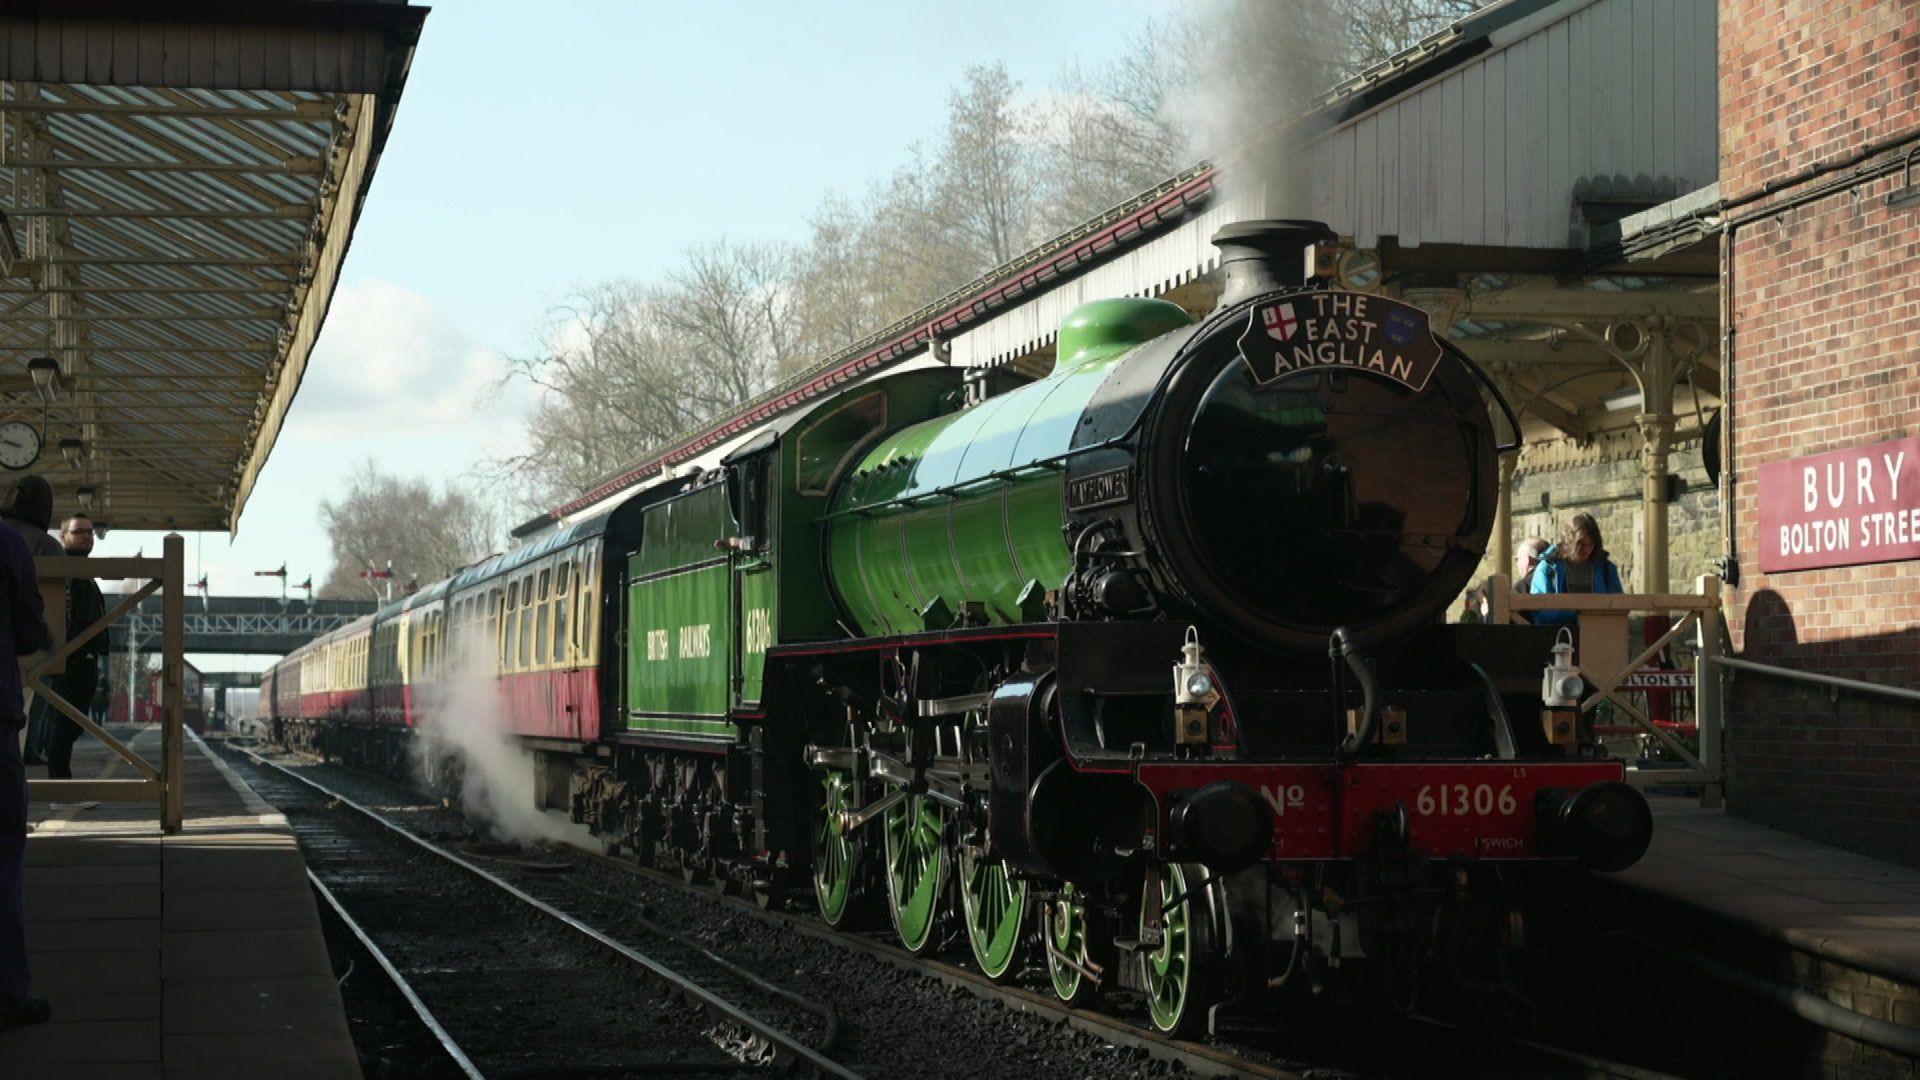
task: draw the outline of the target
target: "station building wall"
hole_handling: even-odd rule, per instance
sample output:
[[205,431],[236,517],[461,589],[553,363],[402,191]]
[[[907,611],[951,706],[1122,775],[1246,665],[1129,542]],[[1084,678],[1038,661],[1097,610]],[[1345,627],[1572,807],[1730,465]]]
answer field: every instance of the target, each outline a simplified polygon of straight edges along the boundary
[[[1742,578],[1727,592],[1729,633],[1739,655],[1760,662],[1920,690],[1920,561],[1762,574],[1758,561],[1757,475],[1763,463],[1920,434],[1920,207],[1889,207],[1886,196],[1907,184],[1899,172],[1862,182],[1847,182],[1845,168],[1802,179],[1815,163],[1846,163],[1881,142],[1920,134],[1920,6],[1900,0],[1722,0],[1720,7],[1721,189],[1735,220],[1771,208],[1763,218],[1738,225],[1731,239],[1732,364],[1731,531]],[[1729,808],[1745,817],[1871,854],[1920,866],[1920,709],[1911,704],[1742,674],[1729,686]]]
[[[1592,446],[1589,455],[1564,455],[1565,447],[1557,447],[1567,464],[1527,469],[1525,457],[1512,483],[1513,546],[1533,536],[1555,542],[1560,521],[1568,514],[1582,511],[1593,515],[1627,588],[1637,590],[1644,534],[1641,510],[1642,486],[1637,433],[1630,430],[1607,438],[1619,440],[1620,446]],[[1718,493],[1706,477],[1698,442],[1676,446],[1669,458],[1669,471],[1680,478],[1682,490],[1668,508],[1670,586],[1677,591],[1690,591],[1696,577],[1712,571],[1722,543]],[[1471,578],[1476,584],[1498,570],[1512,570],[1495,566],[1489,554]]]

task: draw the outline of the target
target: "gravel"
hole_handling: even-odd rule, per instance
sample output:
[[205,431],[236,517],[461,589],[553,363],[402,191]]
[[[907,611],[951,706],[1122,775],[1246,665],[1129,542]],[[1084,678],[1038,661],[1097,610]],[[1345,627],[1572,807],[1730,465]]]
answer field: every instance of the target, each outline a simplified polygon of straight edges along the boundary
[[[1181,1062],[1162,1060],[1078,1030],[1054,1015],[1024,1011],[849,946],[815,921],[805,933],[790,916],[754,911],[750,905],[562,847],[501,844],[458,813],[384,778],[289,758],[317,781],[448,847],[467,845],[472,858],[525,890],[641,950],[698,972],[692,953],[657,936],[644,922],[722,955],[778,986],[835,1007],[842,1030],[828,1056],[864,1076],[973,1077],[988,1075],[1151,1077],[1192,1075]],[[1415,1023],[1401,1018],[1307,1003],[1274,1017],[1272,1030],[1228,1036],[1214,1045],[1253,1066],[1318,1078],[1416,1076],[1572,1077],[1591,1073],[1503,1039]],[[582,1015],[604,1015],[609,1023],[633,1026],[631,1006],[591,1014],[586,1002],[604,997],[589,981],[568,982],[581,968],[560,966],[549,983],[502,1003],[524,1043],[547,1048],[571,1046]],[[476,902],[462,932],[480,939],[530,946],[548,932],[525,929],[534,912]],[[1143,1010],[1136,995],[1110,994],[1106,1012],[1139,1023]],[[1716,1071],[1665,1056],[1658,1064],[1692,1076]],[[1022,986],[1049,994],[1043,967],[1023,973]],[[944,960],[964,957],[965,943],[951,925]],[[859,936],[890,944],[893,935],[882,925]],[[795,1022],[791,1007],[783,1005],[782,1027]],[[650,1018],[648,1025],[676,1020],[668,1015]],[[470,877],[462,889],[471,899],[474,889]]]

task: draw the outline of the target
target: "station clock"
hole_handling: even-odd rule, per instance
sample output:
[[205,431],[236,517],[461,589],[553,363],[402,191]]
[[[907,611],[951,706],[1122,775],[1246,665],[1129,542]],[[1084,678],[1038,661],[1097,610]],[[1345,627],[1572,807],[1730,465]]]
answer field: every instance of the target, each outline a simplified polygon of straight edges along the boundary
[[29,422],[15,420],[0,424],[0,466],[16,471],[28,468],[38,460],[42,445],[40,435]]

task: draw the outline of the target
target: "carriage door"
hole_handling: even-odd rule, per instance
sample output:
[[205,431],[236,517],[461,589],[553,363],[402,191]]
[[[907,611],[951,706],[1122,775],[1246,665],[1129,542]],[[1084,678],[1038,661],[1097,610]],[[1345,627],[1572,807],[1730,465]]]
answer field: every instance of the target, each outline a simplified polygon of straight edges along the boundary
[[761,701],[766,649],[771,642],[775,599],[773,516],[775,447],[770,446],[736,457],[728,463],[728,496],[735,529],[730,558],[735,625],[732,682],[734,708],[753,708]]

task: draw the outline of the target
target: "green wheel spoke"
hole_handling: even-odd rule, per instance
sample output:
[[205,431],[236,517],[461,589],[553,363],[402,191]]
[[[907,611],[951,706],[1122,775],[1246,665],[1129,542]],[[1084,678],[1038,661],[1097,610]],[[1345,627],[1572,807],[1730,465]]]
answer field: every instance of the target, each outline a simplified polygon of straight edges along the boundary
[[[1187,1011],[1194,994],[1194,963],[1192,925],[1194,906],[1187,892],[1185,872],[1179,865],[1167,867],[1157,891],[1150,891],[1142,900],[1142,928],[1146,925],[1148,906],[1163,909],[1161,916],[1162,941],[1158,948],[1142,954],[1142,981],[1151,1017],[1156,1027],[1169,1032],[1192,1025]],[[1181,897],[1178,903],[1166,906],[1177,897]]]
[[859,837],[846,834],[840,824],[842,811],[855,808],[858,802],[849,779],[842,772],[830,771],[822,775],[821,800],[822,813],[815,834],[814,884],[817,901],[823,918],[831,925],[839,925],[845,918],[853,895],[860,848]]
[[976,963],[990,979],[1003,979],[1013,973],[1024,937],[1027,902],[1027,884],[1011,876],[1004,861],[997,858],[976,858],[963,848],[960,854],[963,905],[969,941]]
[[1077,889],[1071,882],[1062,886],[1059,898],[1047,904],[1042,931],[1048,939],[1047,959],[1050,981],[1057,997],[1070,1004],[1085,1004],[1093,995],[1094,987],[1082,970],[1094,961],[1089,915]]
[[924,796],[910,796],[895,804],[886,814],[885,825],[889,900],[894,923],[902,942],[910,951],[921,952],[931,945],[947,871],[945,816],[937,802]]

